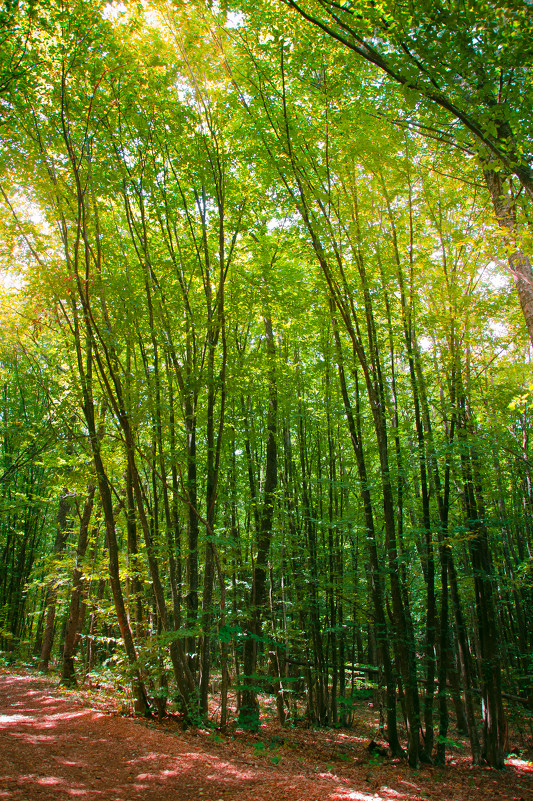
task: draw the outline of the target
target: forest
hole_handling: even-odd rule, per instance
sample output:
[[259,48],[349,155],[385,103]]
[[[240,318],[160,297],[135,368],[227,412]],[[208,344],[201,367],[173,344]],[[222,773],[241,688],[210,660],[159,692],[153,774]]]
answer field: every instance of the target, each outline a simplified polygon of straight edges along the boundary
[[[138,715],[163,714],[172,707],[188,722],[259,729],[262,697],[272,698],[281,725],[351,726],[355,704],[370,692],[380,710],[382,731],[392,755],[444,765],[452,724],[469,739],[473,764],[503,768],[511,710],[533,734],[533,371],[533,204],[533,7],[530,0],[140,0],[4,0],[0,10],[0,660],[30,660],[43,671],[57,670],[68,687],[99,673],[127,686]],[[219,710],[215,721],[208,702],[215,694]]]

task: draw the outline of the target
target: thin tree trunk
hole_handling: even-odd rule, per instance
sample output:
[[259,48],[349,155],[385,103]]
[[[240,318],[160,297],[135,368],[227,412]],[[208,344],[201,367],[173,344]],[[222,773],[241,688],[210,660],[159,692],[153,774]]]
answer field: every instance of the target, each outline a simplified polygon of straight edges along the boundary
[[275,360],[276,351],[271,319],[267,314],[264,319],[266,350],[269,367],[269,379],[267,425],[267,439],[263,501],[257,534],[257,554],[253,570],[250,604],[251,617],[248,626],[248,636],[244,643],[243,682],[239,720],[242,725],[252,730],[257,730],[259,723],[259,710],[255,683],[257,667],[257,645],[261,632],[261,623],[265,604],[267,564],[272,534],[274,511],[275,492],[277,485],[277,446],[276,442],[277,424],[277,393]]
[[[370,578],[374,615],[375,632],[379,661],[383,668],[386,686],[386,702],[387,736],[390,748],[395,757],[404,754],[398,739],[396,707],[396,681],[389,649],[389,636],[385,613],[383,584],[382,579],[383,571],[380,565],[375,532],[374,517],[362,440],[359,410],[359,397],[356,377],[356,413],[354,414],[348,393],[345,375],[340,338],[335,317],[332,316],[333,327],[336,349],[339,380],[350,437],[356,459],[364,511],[367,544],[370,561]],[[333,313],[333,303],[331,309]]]
[[72,587],[69,610],[69,617],[64,641],[61,676],[61,684],[77,686],[77,682],[74,664],[74,656],[82,621],[82,606],[81,602],[84,583],[83,577],[82,562],[85,556],[89,538],[89,526],[93,507],[96,485],[92,484],[88,489],[81,518],[76,558],[76,564],[73,575]]
[[[40,658],[40,669],[47,673],[53,645],[56,612],[57,594],[57,587],[53,579],[48,583],[45,605],[46,610],[43,637]],[[68,490],[64,489],[59,501],[57,520],[56,535],[53,548],[53,558],[58,559],[65,547],[68,533],[67,525],[72,503],[72,496]]]
[[465,711],[471,748],[473,765],[481,764],[481,750],[474,708],[473,681],[472,674],[472,659],[468,642],[466,626],[459,594],[457,576],[453,557],[450,551],[448,564],[449,572],[450,590],[455,619],[460,663],[463,683],[465,706]]
[[[468,449],[466,424],[460,430],[462,443],[461,456],[467,523],[470,532],[469,547],[473,569],[480,652],[483,701],[483,757],[492,768],[503,768],[507,736],[507,725],[502,703],[501,690],[500,644],[493,585],[494,573],[488,540],[488,533],[484,524],[485,512],[481,486],[477,469],[477,458],[472,445]],[[465,415],[469,415],[468,409],[465,405]]]

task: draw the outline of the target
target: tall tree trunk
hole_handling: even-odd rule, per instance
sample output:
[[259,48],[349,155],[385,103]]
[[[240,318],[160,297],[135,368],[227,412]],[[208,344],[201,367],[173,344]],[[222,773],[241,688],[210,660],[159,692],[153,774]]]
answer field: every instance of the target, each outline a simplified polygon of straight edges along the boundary
[[[364,453],[360,420],[358,383],[356,373],[356,409],[354,414],[348,392],[344,368],[344,363],[337,323],[334,315],[332,315],[333,331],[335,340],[339,380],[350,437],[356,460],[363,504],[368,552],[370,561],[370,578],[374,616],[374,623],[379,662],[383,667],[386,686],[386,703],[387,737],[393,756],[399,756],[403,753],[398,737],[396,707],[396,681],[389,649],[389,635],[385,612],[383,580],[383,572],[378,553],[374,521],[374,516]],[[332,313],[334,308],[332,302],[331,307]]]
[[63,648],[61,679],[61,684],[77,686],[77,681],[74,666],[74,656],[82,622],[81,609],[81,601],[84,583],[83,578],[82,562],[86,553],[89,537],[89,526],[93,507],[96,484],[88,486],[88,492],[85,501],[81,518],[76,557],[76,563],[73,575],[68,621]]
[[93,383],[94,349],[89,310],[82,293],[83,319],[85,330],[85,349],[79,325],[78,309],[73,298],[72,305],[76,353],[82,393],[84,415],[87,425],[106,530],[106,540],[109,556],[109,576],[117,620],[132,673],[132,689],[137,709],[144,714],[149,715],[149,704],[144,684],[138,666],[136,651],[124,601],[120,576],[119,551],[116,533],[111,484],[107,475],[101,453],[100,435],[96,427],[95,411],[93,395]]
[[[500,643],[493,584],[494,580],[494,572],[488,540],[488,533],[484,522],[485,514],[482,491],[477,468],[477,457],[473,450],[473,444],[468,444],[467,431],[469,424],[465,421],[459,429],[463,446],[461,452],[464,492],[468,528],[470,532],[469,547],[473,569],[482,679],[483,757],[492,768],[503,768],[507,736],[507,725],[502,703],[501,688]],[[469,416],[468,407],[465,401],[465,415]]]
[[518,231],[514,198],[510,197],[502,179],[502,172],[484,168],[484,178],[491,197],[496,219],[503,232],[510,272],[513,277],[528,332],[533,344],[533,272],[529,258],[525,253],[520,243],[520,235]]
[[266,350],[268,365],[268,384],[267,439],[264,486],[264,492],[256,543],[257,553],[253,570],[250,609],[251,616],[248,625],[248,636],[244,643],[243,675],[241,702],[239,717],[241,725],[255,731],[259,725],[259,710],[256,691],[257,651],[258,640],[261,634],[261,625],[266,596],[266,584],[268,556],[272,535],[275,495],[277,484],[277,446],[276,442],[277,424],[277,391],[275,357],[276,351],[271,319],[268,314],[264,319]]
[[195,630],[198,614],[198,588],[199,584],[198,565],[198,552],[199,522],[197,514],[198,495],[197,484],[197,465],[196,428],[197,424],[195,406],[195,401],[188,394],[185,400],[185,422],[187,446],[187,475],[186,486],[188,502],[187,535],[186,576],[187,583],[186,610],[187,628],[190,632],[187,638],[187,651],[190,670],[194,673],[197,664],[196,645],[196,637],[191,633]]
[[126,581],[126,593],[130,615],[134,621],[134,629],[136,637],[140,637],[142,633],[144,616],[143,607],[143,588],[140,569],[140,559],[138,549],[137,523],[131,471],[128,465],[126,472],[126,518],[127,540],[128,570]]
[[[208,368],[207,431],[206,536],[206,554],[204,574],[204,585],[202,603],[202,635],[200,659],[201,664],[200,687],[200,713],[206,717],[208,710],[208,695],[210,668],[211,633],[213,622],[213,589],[215,570],[215,552],[216,544],[214,540],[215,512],[220,462],[220,457],[225,415],[225,379],[227,358],[223,302],[224,296],[223,285],[224,277],[222,269],[220,277],[217,312],[219,319],[216,325],[211,322],[212,329],[208,336]],[[215,350],[220,335],[222,342],[222,361],[219,382],[215,376]],[[220,392],[220,407],[217,433],[215,429],[215,403],[218,389]],[[220,263],[224,264],[223,247],[221,243]],[[221,595],[225,590],[221,586]]]
[[[146,553],[157,610],[163,629],[167,632],[173,631],[173,626],[166,605],[165,596],[155,551],[155,545],[153,541],[147,517],[140,478],[135,459],[135,448],[128,415],[124,413],[120,416],[129,468],[131,470],[134,494],[145,545]],[[181,640],[173,639],[169,647],[175,680],[184,703],[186,712],[191,719],[195,717],[194,704],[194,681],[187,663],[186,655]]]
[[473,765],[481,764],[481,750],[474,708],[473,677],[472,672],[472,658],[468,642],[467,630],[459,594],[457,575],[451,551],[448,556],[448,563],[450,587],[450,592],[454,613],[463,685],[466,717],[471,748]]
[[[47,672],[53,644],[56,612],[57,594],[57,587],[53,579],[49,583],[47,589],[45,605],[46,610],[43,637],[40,658],[40,669]],[[68,489],[64,489],[59,501],[57,520],[56,535],[53,548],[53,554],[54,558],[58,559],[65,547],[68,533],[67,525],[72,503],[72,497]]]

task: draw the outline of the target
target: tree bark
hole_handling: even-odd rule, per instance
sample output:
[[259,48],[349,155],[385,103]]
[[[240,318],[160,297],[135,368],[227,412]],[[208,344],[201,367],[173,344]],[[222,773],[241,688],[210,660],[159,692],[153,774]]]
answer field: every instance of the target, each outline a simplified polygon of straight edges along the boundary
[[264,487],[264,494],[257,535],[257,553],[253,571],[250,604],[251,616],[248,625],[248,634],[244,646],[243,671],[243,685],[239,721],[242,726],[256,731],[259,724],[259,710],[256,691],[257,649],[258,640],[261,635],[262,617],[265,605],[266,593],[267,562],[272,535],[275,495],[277,484],[277,392],[275,358],[276,350],[271,319],[267,314],[264,319],[266,350],[269,365],[267,427],[267,440]]
[[504,759],[507,740],[507,725],[502,703],[499,630],[494,595],[494,570],[488,540],[488,533],[484,522],[485,512],[481,486],[477,469],[477,457],[472,446],[468,444],[467,433],[469,410],[465,402],[465,420],[459,430],[463,446],[461,453],[464,493],[468,528],[470,533],[469,546],[474,576],[475,597],[480,649],[482,684],[483,749],[482,756],[491,767],[500,769],[504,767]]
[[528,332],[533,344],[533,272],[530,261],[519,243],[519,235],[514,202],[505,189],[500,171],[485,169],[484,174],[485,182],[489,191],[498,224],[503,231],[504,242],[506,247],[509,269],[513,277]]
[[[356,414],[354,414],[348,392],[344,368],[341,345],[337,322],[333,314],[332,319],[336,349],[339,380],[350,437],[356,460],[361,489],[366,529],[366,535],[370,564],[370,579],[374,616],[374,626],[379,662],[383,666],[386,688],[386,703],[387,737],[393,756],[401,756],[403,752],[398,737],[396,707],[396,681],[389,649],[389,635],[385,613],[383,579],[383,570],[380,564],[375,533],[374,516],[364,453],[359,412],[359,396],[356,380]],[[335,309],[331,301],[331,312]]]
[[76,557],[76,563],[73,575],[72,587],[69,610],[69,617],[64,641],[61,676],[61,683],[69,686],[76,686],[77,682],[74,664],[74,656],[82,621],[81,610],[81,601],[84,584],[82,566],[82,561],[86,552],[89,536],[89,526],[93,507],[96,485],[94,484],[88,487],[88,493],[85,501],[81,519]]
[[[45,604],[46,611],[44,628],[40,659],[40,669],[47,673],[53,644],[57,597],[57,588],[53,580],[48,585]],[[53,554],[54,558],[58,558],[64,549],[68,532],[67,525],[72,502],[72,496],[68,490],[64,489],[59,501],[56,534],[53,549]]]

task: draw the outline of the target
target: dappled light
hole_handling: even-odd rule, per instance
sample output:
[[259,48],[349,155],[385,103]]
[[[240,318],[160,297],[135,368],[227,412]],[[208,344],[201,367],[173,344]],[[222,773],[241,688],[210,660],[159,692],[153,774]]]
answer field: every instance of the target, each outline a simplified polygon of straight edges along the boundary
[[0,800],[189,801],[523,801],[533,776],[533,0],[185,0],[0,0],[0,694]]
[[[526,770],[510,761],[513,770],[504,776],[494,771],[473,773],[467,765],[420,771],[415,777],[404,763],[371,760],[365,755],[364,741],[348,732],[328,735],[328,758],[336,763],[319,770],[322,748],[320,735],[298,736],[299,748],[283,750],[275,764],[257,747],[261,740],[227,737],[216,742],[198,732],[189,734],[167,724],[159,726],[80,706],[74,697],[63,698],[52,685],[30,675],[16,676],[3,672],[0,677],[0,799],[47,801],[70,798],[91,801],[167,801],[220,801],[264,801],[424,801],[429,798],[441,801],[487,801],[501,794],[502,801],[525,799],[530,787],[531,766]],[[339,759],[348,741],[356,749],[349,763]],[[44,739],[38,734],[43,724],[47,726],[47,735]],[[290,730],[285,735],[290,741]]]

